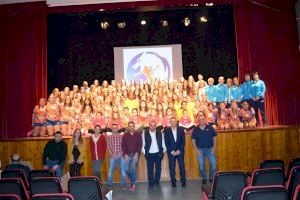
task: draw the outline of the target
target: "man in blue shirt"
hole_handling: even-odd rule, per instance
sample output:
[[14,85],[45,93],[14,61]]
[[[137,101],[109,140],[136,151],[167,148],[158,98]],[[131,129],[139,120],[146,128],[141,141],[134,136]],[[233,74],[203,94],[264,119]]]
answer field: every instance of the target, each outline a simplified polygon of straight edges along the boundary
[[252,98],[251,89],[252,83],[250,74],[245,74],[245,81],[242,85],[242,101],[247,101],[250,106],[252,107]]
[[224,77],[222,76],[220,76],[218,80],[218,85],[216,87],[216,101],[217,105],[222,102],[228,103],[227,102],[228,94],[228,88],[226,84],[224,84]]
[[204,114],[200,112],[198,115],[198,118],[199,126],[195,127],[193,130],[191,138],[192,138],[192,144],[197,154],[200,172],[202,179],[202,184],[206,184],[207,180],[206,172],[205,167],[205,158],[207,157],[209,161],[210,170],[209,171],[209,179],[211,183],[216,169],[216,158],[215,154],[216,140],[217,133],[216,132],[211,126],[207,124]]
[[242,95],[243,95],[242,92],[242,88],[239,84],[239,79],[236,77],[234,77],[233,80],[233,85],[231,91],[231,93],[232,101],[236,101],[238,103],[239,107],[241,107]]
[[267,123],[265,112],[265,97],[266,87],[264,81],[261,80],[260,81],[258,72],[254,72],[253,75],[253,82],[251,86],[252,104],[253,107],[255,111],[255,116],[257,121],[259,121],[258,116],[258,110],[260,111],[262,118],[262,119],[264,126],[268,124]]
[[216,88],[214,84],[214,80],[213,78],[209,78],[208,81],[208,86],[206,88],[206,93],[208,101],[214,104],[215,106],[216,98]]

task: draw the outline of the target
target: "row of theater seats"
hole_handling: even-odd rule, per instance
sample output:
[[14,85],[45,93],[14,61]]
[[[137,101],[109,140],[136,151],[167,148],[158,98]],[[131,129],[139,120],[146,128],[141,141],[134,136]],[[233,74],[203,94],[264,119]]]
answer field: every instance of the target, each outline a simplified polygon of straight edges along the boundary
[[56,177],[54,177],[51,171],[44,170],[36,171],[35,175],[31,174],[31,179],[29,184],[26,179],[23,170],[5,170],[1,173],[0,186],[0,200],[67,200],[99,200],[106,199],[104,195],[108,192],[103,188],[97,177],[90,176],[80,177],[71,177],[68,182],[68,194],[63,189],[60,180]]
[[250,174],[242,171],[231,171],[217,172],[214,177],[212,185],[202,185],[202,196],[203,200],[211,199],[216,200],[254,200],[300,200],[300,157],[295,159],[291,159],[288,164],[286,171],[282,160],[265,160],[260,162],[259,167]]

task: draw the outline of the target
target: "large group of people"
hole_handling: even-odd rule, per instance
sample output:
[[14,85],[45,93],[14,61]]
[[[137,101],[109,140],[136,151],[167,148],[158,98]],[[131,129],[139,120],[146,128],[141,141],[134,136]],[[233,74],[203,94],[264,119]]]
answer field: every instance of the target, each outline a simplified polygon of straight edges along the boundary
[[252,127],[256,127],[258,123],[258,110],[261,113],[263,124],[266,125],[265,107],[264,100],[266,88],[265,83],[259,79],[259,75],[256,71],[252,76],[252,80],[250,74],[245,74],[245,80],[241,85],[237,77],[225,79],[222,76],[218,78],[218,84],[214,84],[215,80],[209,77],[206,83],[201,74],[198,75],[198,80],[194,80],[193,76],[189,76],[187,80],[182,77],[178,80],[168,82],[157,79],[137,82],[133,80],[130,83],[123,80],[119,82],[112,80],[110,84],[104,80],[100,86],[98,79],[94,81],[89,87],[88,81],[84,81],[81,87],[74,85],[72,88],[66,87],[61,91],[56,87],[47,99],[41,98],[38,105],[34,107],[32,118],[33,136],[51,136],[57,131],[61,131],[63,135],[72,135],[76,129],[80,129],[83,134],[86,134],[98,124],[103,128],[112,128],[112,124],[117,124],[119,128],[127,126],[128,122],[133,121],[137,129],[149,126],[149,122],[153,120],[161,127],[170,127],[170,118],[174,117],[181,123],[179,124],[189,130],[198,123],[195,117],[199,111],[203,112],[207,118],[208,122],[216,129],[236,129]]

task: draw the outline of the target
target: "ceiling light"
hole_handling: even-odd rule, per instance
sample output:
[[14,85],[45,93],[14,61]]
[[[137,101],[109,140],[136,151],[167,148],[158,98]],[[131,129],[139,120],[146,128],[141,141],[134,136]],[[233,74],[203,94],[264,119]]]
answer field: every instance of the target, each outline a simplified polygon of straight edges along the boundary
[[121,28],[119,29],[124,28],[126,27],[126,22],[119,22],[118,24],[118,28]]
[[141,26],[142,24],[143,26],[147,24],[146,20],[141,20],[140,24],[141,22]]
[[183,21],[183,22],[185,26],[189,26],[190,24],[190,19],[187,17],[185,17]]
[[168,21],[166,20],[162,20],[160,21],[162,26],[164,27],[168,26]]
[[214,5],[211,1],[211,3],[206,3],[205,5],[209,7],[213,6]]
[[101,21],[101,28],[105,30],[109,28],[109,23],[107,21],[103,21],[102,23]]
[[200,18],[200,22],[205,23],[208,21],[207,17],[203,16],[201,17]]

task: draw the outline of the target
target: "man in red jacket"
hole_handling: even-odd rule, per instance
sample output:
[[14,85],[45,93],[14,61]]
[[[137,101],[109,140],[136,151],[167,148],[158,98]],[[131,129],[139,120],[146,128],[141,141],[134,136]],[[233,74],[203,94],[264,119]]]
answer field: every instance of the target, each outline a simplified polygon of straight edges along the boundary
[[93,175],[99,177],[100,182],[101,180],[101,168],[104,158],[105,160],[106,147],[107,147],[105,135],[101,133],[101,129],[100,125],[96,125],[94,129],[94,133],[90,138],[90,147],[92,160],[93,168]]

